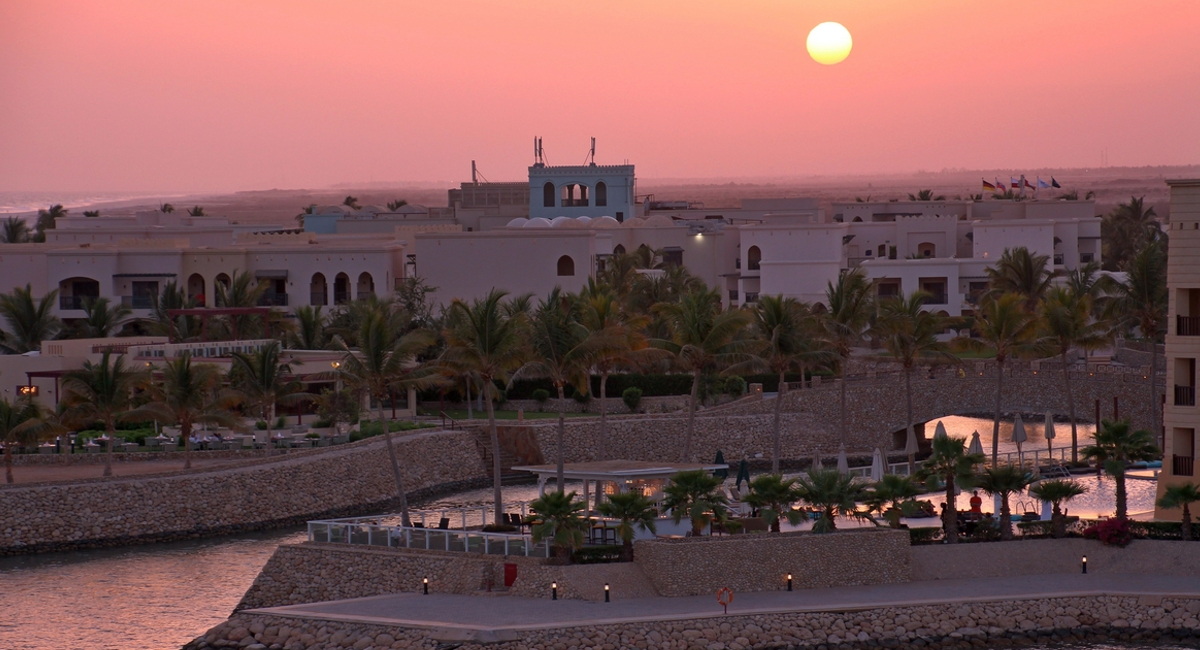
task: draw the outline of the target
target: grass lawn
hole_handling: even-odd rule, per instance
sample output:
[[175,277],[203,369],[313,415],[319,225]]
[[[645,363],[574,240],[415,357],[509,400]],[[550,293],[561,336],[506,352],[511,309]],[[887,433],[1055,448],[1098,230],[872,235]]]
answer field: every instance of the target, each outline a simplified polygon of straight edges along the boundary
[[[537,419],[557,418],[557,412],[551,411],[540,412],[536,411],[525,411],[524,418],[528,420]],[[496,410],[495,414],[496,420],[517,420],[517,411],[505,410]],[[448,410],[444,413],[456,420],[467,420],[467,410]],[[564,414],[566,418],[577,417],[598,417],[598,413],[573,413],[569,412]],[[485,410],[472,412],[475,420],[487,420],[487,414]],[[439,412],[435,410],[420,409],[421,415],[433,417],[439,416]]]

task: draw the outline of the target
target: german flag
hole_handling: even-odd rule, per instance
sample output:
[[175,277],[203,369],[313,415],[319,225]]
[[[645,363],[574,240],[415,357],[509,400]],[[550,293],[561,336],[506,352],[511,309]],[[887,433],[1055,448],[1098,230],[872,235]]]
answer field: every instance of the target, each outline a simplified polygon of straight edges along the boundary
[[996,192],[996,186],[988,182],[984,179],[982,183],[983,190],[986,192],[990,191],[991,192]]

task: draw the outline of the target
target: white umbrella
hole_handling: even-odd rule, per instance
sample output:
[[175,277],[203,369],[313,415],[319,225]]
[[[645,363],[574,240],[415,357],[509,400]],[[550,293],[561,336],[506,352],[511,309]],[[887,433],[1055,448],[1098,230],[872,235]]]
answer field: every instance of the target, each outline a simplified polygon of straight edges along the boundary
[[1023,458],[1022,443],[1028,439],[1021,415],[1018,413],[1015,418],[1011,439],[1017,445],[1019,457],[1019,461],[1023,468]]
[[908,456],[909,468],[909,475],[915,474],[915,456],[919,451],[919,444],[917,440],[914,427],[909,423],[906,433],[906,442],[904,452]]
[[870,472],[870,480],[874,482],[881,481],[886,469],[882,452],[880,448],[876,447],[874,451]]
[[1048,411],[1045,416],[1045,422],[1044,437],[1046,438],[1048,446],[1048,453],[1052,453],[1053,446],[1052,445],[1052,441],[1056,438],[1056,434],[1052,414]]
[[943,437],[947,437],[948,435],[943,423],[939,420],[935,428],[934,438]]
[[969,454],[984,454],[984,452],[981,441],[980,435],[978,431],[974,431],[973,433],[967,450]]
[[837,468],[838,472],[844,475],[849,473],[848,464],[844,445],[840,445],[837,460]]
[[823,469],[823,466],[819,452],[814,451],[814,454],[811,468],[810,473],[813,471],[818,471]]

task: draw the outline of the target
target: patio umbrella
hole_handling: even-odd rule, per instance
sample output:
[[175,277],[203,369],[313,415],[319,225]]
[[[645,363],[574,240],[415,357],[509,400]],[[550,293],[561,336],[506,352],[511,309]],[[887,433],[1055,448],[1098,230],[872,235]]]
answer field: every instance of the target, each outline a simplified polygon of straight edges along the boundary
[[1048,454],[1052,455],[1053,446],[1052,441],[1056,438],[1056,434],[1052,414],[1048,411],[1045,416],[1045,423],[1044,436],[1046,439],[1048,447]]
[[968,448],[968,454],[984,454],[984,452],[981,441],[980,435],[978,431],[974,431],[971,438]]
[[743,480],[748,484],[750,481],[750,474],[747,461],[744,458],[740,463],[736,477],[735,485],[740,491]]
[[1015,418],[1011,439],[1017,445],[1019,457],[1019,461],[1023,468],[1023,458],[1022,443],[1028,439],[1023,421],[1019,412]]
[[881,481],[885,472],[886,468],[881,449],[877,446],[874,451],[870,472],[870,477],[871,481],[876,482]]
[[838,472],[844,475],[849,473],[848,464],[844,445],[840,445],[837,460],[837,468]]
[[723,480],[728,478],[728,466],[724,458],[722,451],[718,450],[713,464],[724,466],[721,468],[713,471],[713,476]]
[[947,437],[948,435],[943,423],[939,420],[937,424],[935,429],[934,438],[943,437]]
[[818,471],[823,469],[823,463],[822,465],[820,454],[814,450],[814,454],[811,468],[810,469],[810,473],[813,471]]
[[910,476],[915,473],[915,456],[919,451],[919,444],[915,432],[915,428],[909,423],[906,433],[906,441],[904,451],[908,458]]

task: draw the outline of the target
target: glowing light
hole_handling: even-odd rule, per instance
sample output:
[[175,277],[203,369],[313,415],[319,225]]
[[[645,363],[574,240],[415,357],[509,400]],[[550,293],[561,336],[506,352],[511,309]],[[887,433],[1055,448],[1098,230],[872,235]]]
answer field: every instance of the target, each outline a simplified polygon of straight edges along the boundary
[[848,30],[842,25],[836,22],[824,22],[813,28],[808,35],[806,44],[809,54],[816,62],[826,65],[833,65],[839,63],[847,58],[852,48],[852,39]]

